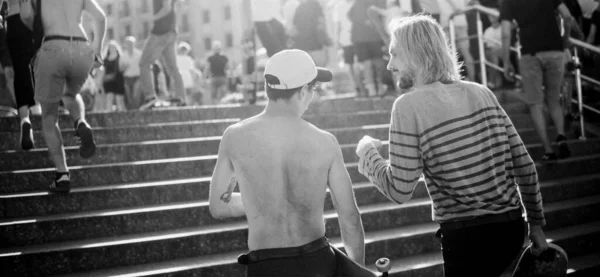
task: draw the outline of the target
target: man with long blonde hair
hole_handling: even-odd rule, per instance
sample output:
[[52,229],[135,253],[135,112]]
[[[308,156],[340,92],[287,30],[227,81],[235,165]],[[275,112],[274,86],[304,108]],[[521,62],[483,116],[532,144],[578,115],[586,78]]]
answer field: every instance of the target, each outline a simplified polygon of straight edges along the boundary
[[410,199],[422,173],[433,205],[433,219],[439,223],[445,276],[499,276],[515,257],[523,245],[525,221],[522,216],[522,203],[526,210],[529,233],[536,255],[548,247],[541,227],[545,224],[538,178],[535,166],[511,121],[491,91],[483,85],[460,80],[458,61],[447,44],[448,40],[440,25],[430,16],[418,15],[396,19],[391,24],[392,36],[388,69],[401,78],[409,78],[414,85],[413,90],[397,98],[393,106],[390,127],[389,162],[382,158],[377,149],[381,142],[366,135],[359,143],[356,152],[359,157],[359,171],[372,181],[385,196],[397,203],[404,203]]

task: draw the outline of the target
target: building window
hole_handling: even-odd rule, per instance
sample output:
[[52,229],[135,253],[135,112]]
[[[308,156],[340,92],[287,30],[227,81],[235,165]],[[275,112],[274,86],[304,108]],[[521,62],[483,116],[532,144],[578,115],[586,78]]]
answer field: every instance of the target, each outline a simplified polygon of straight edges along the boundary
[[149,22],[144,22],[143,25],[143,36],[144,38],[148,36],[150,31]]
[[141,12],[143,13],[147,13],[149,10],[148,0],[141,0]]
[[212,47],[212,39],[208,37],[204,39],[204,46],[205,50],[210,51]]
[[106,35],[108,39],[109,40],[113,40],[114,38],[114,30],[113,28],[109,28],[107,29],[107,33]]
[[111,4],[107,4],[106,9],[106,13],[108,16],[112,15],[113,11],[113,5]]
[[130,36],[132,34],[131,29],[131,25],[126,25],[125,24],[124,29],[125,36]]
[[181,31],[184,32],[188,32],[190,29],[189,22],[189,18],[187,13],[185,14],[183,14],[181,18]]
[[229,6],[225,6],[224,11],[224,19],[226,20],[230,20],[231,18],[231,7]]
[[233,47],[233,35],[230,33],[229,32],[226,36],[226,47],[231,48],[229,47]]
[[123,1],[122,4],[121,16],[126,17],[130,15],[131,14],[130,7],[128,1]]
[[203,13],[203,23],[207,24],[210,23],[210,11],[208,10],[204,10]]

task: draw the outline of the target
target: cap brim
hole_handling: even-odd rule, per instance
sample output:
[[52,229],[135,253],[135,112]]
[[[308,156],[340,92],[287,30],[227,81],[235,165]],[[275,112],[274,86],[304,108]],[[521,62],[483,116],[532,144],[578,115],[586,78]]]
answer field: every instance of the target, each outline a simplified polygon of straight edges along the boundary
[[325,68],[319,67],[317,67],[317,75],[316,80],[319,82],[328,82],[332,81],[333,77],[332,72],[329,70]]

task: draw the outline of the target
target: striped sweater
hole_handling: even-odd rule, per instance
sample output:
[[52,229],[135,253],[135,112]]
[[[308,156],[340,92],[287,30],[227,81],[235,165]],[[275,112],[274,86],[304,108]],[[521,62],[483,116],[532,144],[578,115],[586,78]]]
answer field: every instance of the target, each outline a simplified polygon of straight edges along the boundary
[[491,91],[479,84],[461,81],[450,84],[436,83],[424,86],[401,96],[394,103],[391,116],[389,156],[390,162],[383,159],[376,149],[371,147],[359,161],[359,170],[388,198],[398,203],[409,201],[422,173],[433,204],[433,220],[440,222],[465,219],[488,214],[496,214],[524,207],[530,224],[545,225],[539,184],[535,166],[515,128]]

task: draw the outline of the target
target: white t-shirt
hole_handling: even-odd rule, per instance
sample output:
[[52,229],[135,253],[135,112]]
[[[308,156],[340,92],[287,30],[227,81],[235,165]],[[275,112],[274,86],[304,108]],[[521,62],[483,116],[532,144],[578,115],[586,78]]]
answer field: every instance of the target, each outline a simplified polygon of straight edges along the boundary
[[290,32],[293,28],[293,21],[295,13],[300,3],[298,0],[289,0],[287,1],[286,1],[282,8],[283,15],[284,25],[285,26],[287,31]]
[[281,9],[281,0],[252,0],[251,3],[253,22],[258,22],[269,21],[274,18],[282,22]]
[[[469,0],[439,0],[440,7],[441,11],[440,16],[441,25],[448,28],[449,24],[448,21],[451,14],[456,11],[461,10],[466,8]],[[461,14],[454,17],[454,26],[459,27],[467,27],[467,20],[465,14]]]
[[412,1],[410,0],[400,0],[400,7],[401,9],[409,14],[412,14],[413,12]]
[[122,55],[121,56],[122,62],[125,66],[124,77],[139,77],[140,75],[140,70],[139,63],[142,55],[142,51],[134,48],[133,53],[131,56],[127,51],[123,51]]
[[390,33],[391,33],[389,29],[389,25],[393,19],[397,17],[401,17],[406,15],[410,12],[408,12],[404,9],[401,7],[396,6],[392,6],[392,7],[387,8],[385,12],[385,27],[389,34]]
[[500,48],[502,47],[501,43],[502,35],[502,29],[499,24],[497,27],[495,27],[491,26],[486,29],[483,36],[485,41],[485,45],[489,48],[495,49]]
[[176,60],[178,68],[183,80],[184,88],[193,88],[194,86],[194,80],[192,72],[192,71],[196,70],[194,61],[190,56],[186,55],[179,55],[179,53],[176,57]]
[[333,21],[339,23],[340,31],[339,42],[342,47],[350,46],[352,44],[351,39],[351,33],[352,23],[348,17],[348,13],[355,1],[340,0],[334,7],[333,12]]

